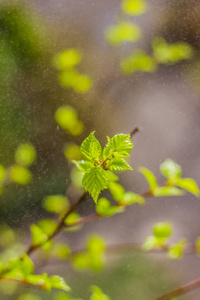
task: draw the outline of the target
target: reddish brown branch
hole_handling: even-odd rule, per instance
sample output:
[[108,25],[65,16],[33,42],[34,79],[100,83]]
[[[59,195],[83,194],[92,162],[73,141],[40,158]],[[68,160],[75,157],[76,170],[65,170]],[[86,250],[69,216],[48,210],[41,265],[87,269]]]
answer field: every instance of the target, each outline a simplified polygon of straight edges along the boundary
[[200,278],[197,279],[183,286],[173,290],[170,292],[159,297],[154,299],[155,300],[165,300],[172,299],[174,297],[182,295],[187,293],[192,290],[197,288],[200,287]]

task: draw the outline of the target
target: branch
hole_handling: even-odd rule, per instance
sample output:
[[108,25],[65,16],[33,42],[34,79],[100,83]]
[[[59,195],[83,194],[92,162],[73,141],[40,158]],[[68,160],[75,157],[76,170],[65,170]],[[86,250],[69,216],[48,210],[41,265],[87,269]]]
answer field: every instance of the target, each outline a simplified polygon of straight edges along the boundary
[[25,253],[28,255],[29,255],[37,249],[41,247],[43,244],[52,239],[60,232],[65,225],[65,219],[73,212],[74,212],[81,202],[84,200],[88,193],[86,192],[84,192],[77,200],[77,201],[72,204],[69,210],[67,210],[63,217],[59,220],[55,229],[48,237],[46,241],[45,239],[45,242],[40,243],[36,245],[32,245],[32,243],[28,248]]
[[173,290],[173,291],[170,292],[159,297],[154,299],[155,300],[165,300],[172,299],[172,297],[178,296],[188,293],[189,291],[199,287],[200,285],[200,278],[197,279],[183,286]]
[[27,286],[31,287],[29,286],[33,287],[33,286],[39,289],[45,290],[43,289],[45,289],[44,284],[38,285],[40,284],[32,284],[28,282],[24,279],[9,278],[9,277],[0,276],[0,280],[4,281],[13,282]]
[[131,139],[137,132],[141,131],[141,128],[139,126],[136,126],[130,133]]

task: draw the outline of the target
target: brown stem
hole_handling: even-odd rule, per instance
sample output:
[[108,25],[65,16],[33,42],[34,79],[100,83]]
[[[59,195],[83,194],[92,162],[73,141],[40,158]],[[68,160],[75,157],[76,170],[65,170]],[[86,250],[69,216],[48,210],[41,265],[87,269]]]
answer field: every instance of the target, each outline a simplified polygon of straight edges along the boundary
[[65,219],[74,211],[75,211],[78,206],[85,198],[87,194],[87,192],[84,192],[77,200],[77,201],[72,204],[69,210],[67,210],[65,214],[63,216],[58,222],[56,227],[54,231],[50,234],[45,242],[40,243],[36,245],[32,245],[32,243],[28,248],[25,253],[28,255],[29,255],[37,249],[41,247],[44,243],[50,240],[56,236],[62,229],[65,225]]
[[136,126],[131,132],[130,134],[131,138],[138,132],[142,129],[138,126]]
[[189,291],[199,287],[200,285],[200,278],[197,279],[183,286],[173,290],[170,292],[159,297],[154,299],[155,300],[165,300],[172,299],[172,297],[174,297],[182,295],[188,293]]
[[[0,275],[0,280],[4,281],[13,282],[14,282],[25,285],[26,286],[32,286],[34,285],[24,280],[20,279],[12,278],[1,276]],[[40,289],[45,289],[45,288],[44,284],[40,285],[38,284],[33,286],[36,287]]]

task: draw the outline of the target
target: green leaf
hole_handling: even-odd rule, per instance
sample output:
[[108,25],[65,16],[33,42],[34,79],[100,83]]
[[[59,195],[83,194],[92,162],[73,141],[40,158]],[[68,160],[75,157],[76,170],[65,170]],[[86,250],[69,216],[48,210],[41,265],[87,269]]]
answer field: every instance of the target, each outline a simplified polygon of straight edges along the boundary
[[81,217],[78,213],[74,212],[72,212],[65,220],[65,224],[71,227],[68,227],[64,230],[69,231],[74,231],[78,230],[83,226],[79,225],[75,225],[81,218]]
[[146,2],[143,0],[123,0],[121,6],[122,10],[127,14],[132,16],[135,15],[140,15],[145,13],[147,8]]
[[122,185],[119,184],[115,182],[110,182],[109,185],[109,189],[112,196],[114,200],[118,201],[119,202],[123,201],[124,199],[125,194],[125,190]]
[[103,158],[104,160],[109,157],[110,158],[116,158],[128,157],[129,155],[128,153],[132,150],[133,146],[133,145],[130,138],[130,134],[118,134],[116,135],[110,139],[108,139],[108,142],[104,148],[103,153]]
[[183,191],[173,186],[168,186],[164,187],[156,187],[153,191],[153,195],[157,197],[168,196],[181,196],[185,193]]
[[158,37],[153,41],[152,45],[153,49],[153,54],[155,58],[158,63],[167,64],[173,64],[179,62],[179,61],[192,58],[193,54],[193,50],[191,46],[188,44],[183,42],[172,44],[168,44],[163,38],[159,37]]
[[117,158],[119,159],[112,159],[109,164],[109,170],[112,171],[118,171],[133,170],[126,161],[122,158]]
[[67,160],[71,161],[74,160],[80,160],[82,157],[82,155],[80,151],[80,146],[79,146],[76,144],[72,142],[68,142],[70,143],[65,144],[64,149],[64,154]]
[[91,288],[92,294],[90,298],[90,300],[111,300],[109,296],[103,293],[103,291],[98,287],[94,285]]
[[81,147],[80,151],[90,160],[94,161],[96,159],[100,156],[102,151],[101,146],[99,142],[95,137],[95,131],[94,131],[82,142]]
[[73,48],[69,48],[55,55],[53,62],[54,66],[59,70],[65,69],[72,68],[78,64],[81,61],[82,57],[81,52],[77,49]]
[[157,238],[154,236],[148,236],[145,240],[142,246],[142,247],[145,251],[149,251],[155,248],[158,248],[160,245]]
[[105,35],[106,38],[108,42],[112,45],[116,45],[116,46],[124,43],[125,42],[131,42],[138,41],[142,35],[139,27],[135,25],[130,22],[119,22],[117,25],[111,26],[106,30]]
[[105,248],[105,243],[103,239],[98,235],[94,234],[96,235],[92,235],[88,237],[87,242],[87,249],[89,253],[100,254],[104,252]]
[[32,173],[26,168],[22,166],[18,165],[13,165],[9,170],[9,175],[11,180],[16,183],[22,185],[26,185],[30,183],[32,179]]
[[72,107],[67,105],[66,106],[62,106],[58,108],[55,114],[55,119],[57,123],[61,128],[65,130],[70,134],[74,136],[80,135],[83,131],[84,127],[82,123],[78,118],[78,116],[76,110]]
[[104,170],[100,167],[93,167],[90,171],[86,172],[83,178],[82,182],[83,186],[91,195],[95,202],[97,202],[98,197],[100,193],[103,189],[107,188],[108,180],[107,174],[105,170]]
[[173,229],[171,224],[168,222],[162,222],[154,224],[152,229],[153,233],[156,238],[169,238],[172,234],[172,229]]
[[69,290],[70,292],[70,287],[66,284],[65,280],[61,277],[56,275],[49,277],[49,282],[51,286],[51,288],[54,288],[63,290],[68,292]]
[[70,248],[67,244],[57,243],[53,246],[53,247],[52,253],[53,255],[61,260],[66,260],[66,258],[68,258],[71,253],[71,249]]
[[69,202],[67,198],[65,196],[61,195],[49,195],[51,196],[46,196],[43,201],[43,206],[45,209],[46,210],[53,213],[58,213],[62,212],[68,208],[69,206]]
[[96,210],[98,214],[98,215],[103,216],[111,216],[115,214],[120,213],[124,211],[124,208],[122,207],[116,206],[112,206],[108,199],[104,198],[100,198],[97,203],[96,206]]
[[168,252],[168,256],[172,259],[181,259],[183,257],[185,246],[186,248],[187,243],[186,239],[180,239],[177,243],[170,246]]
[[90,263],[90,259],[88,253],[79,253],[75,255],[74,255],[72,260],[73,266],[77,269],[81,271],[82,270],[84,270],[88,268]]
[[136,72],[144,72],[151,73],[155,71],[157,67],[157,63],[156,63],[155,59],[146,54],[144,51],[140,50],[135,50],[134,53],[129,56],[125,58],[121,61],[121,67],[122,71],[126,74],[132,74]]
[[47,236],[43,231],[41,228],[34,224],[33,223],[30,227],[30,229],[32,237],[32,244],[35,245],[45,242],[47,240]]
[[154,174],[148,169],[144,167],[139,167],[138,169],[141,174],[143,174],[149,184],[150,190],[153,191],[157,186],[157,180]]
[[77,161],[73,160],[72,162],[74,163],[79,170],[85,173],[90,170],[90,169],[94,167],[94,164],[90,161],[83,160],[79,161]]
[[111,182],[115,182],[119,180],[119,177],[117,175],[110,171],[107,171],[108,181]]
[[32,165],[36,158],[36,153],[35,149],[33,145],[29,143],[24,143],[26,144],[21,144],[17,149],[15,155],[15,160],[19,165],[28,166]]
[[179,187],[193,194],[197,197],[199,197],[200,193],[199,187],[198,186],[194,179],[188,178],[176,178],[176,180],[174,180],[174,184]]
[[52,234],[52,233],[55,229],[57,225],[57,224],[54,220],[50,219],[42,219],[44,220],[40,220],[38,224],[39,224],[39,226],[46,235],[48,235]]
[[24,254],[23,258],[21,264],[22,262],[22,269],[25,276],[27,276],[33,273],[34,271],[34,265],[32,261],[29,257],[28,255]]
[[160,170],[161,174],[167,178],[177,178],[181,177],[182,173],[182,169],[181,169],[180,165],[177,164],[177,163],[170,159],[166,159],[160,166]]
[[122,202],[120,202],[120,204],[127,205],[138,203],[139,204],[144,204],[145,202],[145,201],[144,197],[141,196],[135,193],[131,192],[126,192],[124,196],[124,198]]

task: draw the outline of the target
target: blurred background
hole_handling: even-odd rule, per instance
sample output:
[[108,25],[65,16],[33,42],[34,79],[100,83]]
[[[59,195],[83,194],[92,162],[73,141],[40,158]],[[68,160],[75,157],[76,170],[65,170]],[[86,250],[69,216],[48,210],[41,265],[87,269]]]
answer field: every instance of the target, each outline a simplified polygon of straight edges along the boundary
[[[29,167],[33,177],[30,184],[18,184],[15,179],[4,187],[0,200],[0,223],[12,227],[27,245],[30,238],[28,228],[30,224],[50,216],[43,208],[42,203],[45,196],[66,193],[73,201],[78,193],[71,185],[73,181],[72,164],[65,158],[70,158],[69,143],[80,145],[83,140],[91,131],[96,130],[96,137],[105,145],[107,135],[112,136],[117,133],[130,133],[137,124],[143,129],[133,139],[134,146],[130,163],[134,171],[121,174],[120,179],[126,190],[142,193],[148,189],[146,181],[137,171],[137,166],[145,166],[154,172],[161,184],[163,180],[159,172],[159,164],[169,157],[181,165],[184,177],[191,177],[200,182],[200,38],[200,2],[193,0],[149,0],[141,11],[132,14],[125,11],[121,1],[115,0],[73,0],[42,1],[38,0],[12,1],[0,0],[0,164],[9,169],[16,161],[16,150],[22,143],[31,143],[38,154],[34,164]],[[199,276],[199,260],[197,256],[186,256],[181,260],[169,260],[165,255],[139,254],[127,252],[126,254],[109,255],[107,264],[103,271],[97,273],[90,271],[79,273],[63,262],[37,263],[36,272],[60,273],[72,288],[74,296],[88,299],[89,287],[93,283],[99,285],[113,299],[151,299]],[[88,233],[97,232],[109,243],[143,242],[146,236],[151,234],[151,227],[155,222],[170,221],[174,227],[172,243],[183,237],[192,242],[200,235],[199,200],[188,193],[185,197],[177,197],[149,198],[144,206],[132,206],[124,213],[86,225],[80,231],[64,233],[59,239],[70,244],[73,249],[81,248]],[[0,286],[1,299],[29,300],[25,294],[29,292],[29,288],[11,287],[4,284]],[[62,106],[67,106],[68,110],[75,108],[74,112],[78,119],[78,126],[72,130],[60,121],[57,113]],[[87,215],[94,209],[92,200],[88,199],[79,212],[83,215]],[[54,299],[54,292],[50,294],[33,291],[35,299]],[[71,62],[73,69],[66,69],[67,59],[67,49],[73,49],[74,62]],[[200,291],[196,290],[181,299],[199,300]],[[168,47],[175,44],[177,49]],[[36,262],[38,257],[33,255]]]

